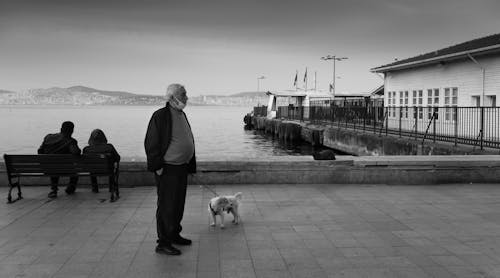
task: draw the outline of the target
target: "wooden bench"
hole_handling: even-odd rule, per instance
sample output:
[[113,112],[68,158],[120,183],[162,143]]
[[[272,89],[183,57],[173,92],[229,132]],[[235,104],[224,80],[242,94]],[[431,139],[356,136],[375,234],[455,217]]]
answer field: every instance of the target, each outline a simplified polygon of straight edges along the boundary
[[[23,155],[12,155],[4,154],[4,159],[8,180],[10,187],[8,195],[8,203],[12,203],[22,198],[20,186],[20,177],[37,177],[44,176],[48,177],[57,176],[63,176],[67,177],[74,176],[85,176],[94,177],[103,176],[112,177],[116,183],[109,185],[110,197],[110,201],[113,202],[119,198],[119,191],[118,180],[119,172],[118,163],[115,164],[109,156],[103,154],[81,155],[59,154]],[[15,186],[18,190],[18,198],[12,201],[11,191]]]

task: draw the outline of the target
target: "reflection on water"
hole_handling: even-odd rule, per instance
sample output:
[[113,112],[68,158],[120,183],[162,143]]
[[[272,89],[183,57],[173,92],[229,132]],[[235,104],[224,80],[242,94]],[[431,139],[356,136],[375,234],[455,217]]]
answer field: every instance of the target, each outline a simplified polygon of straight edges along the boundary
[[[325,147],[314,147],[308,143],[303,142],[297,144],[293,144],[289,142],[284,142],[284,141],[265,133],[261,131],[251,130],[245,130],[248,140],[247,144],[250,144],[251,148],[258,149],[263,152],[271,152],[275,156],[283,156],[288,155],[295,156],[312,155],[314,151],[320,151],[328,148]],[[338,154],[344,154],[337,151],[333,150]]]

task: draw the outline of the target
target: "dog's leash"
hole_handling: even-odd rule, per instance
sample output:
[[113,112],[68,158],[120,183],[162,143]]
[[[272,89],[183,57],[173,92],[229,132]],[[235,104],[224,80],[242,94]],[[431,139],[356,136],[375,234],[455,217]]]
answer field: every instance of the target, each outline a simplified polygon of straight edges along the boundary
[[[217,192],[208,186],[204,184],[200,183],[200,188],[203,187],[207,189],[212,192],[215,196],[219,197],[219,193],[218,195]],[[195,178],[194,174],[192,177],[193,181]]]
[[206,185],[201,184],[200,187],[203,187],[207,189],[212,192],[215,196],[219,197],[219,195],[212,189]]

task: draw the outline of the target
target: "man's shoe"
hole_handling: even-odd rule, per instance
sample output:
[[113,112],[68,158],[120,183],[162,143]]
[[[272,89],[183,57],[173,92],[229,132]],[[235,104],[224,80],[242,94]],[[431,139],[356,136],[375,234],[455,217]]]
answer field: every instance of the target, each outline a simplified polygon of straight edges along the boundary
[[192,244],[192,240],[184,238],[183,237],[179,235],[179,236],[172,241],[172,243],[179,245],[190,245]]
[[51,191],[50,193],[49,191],[48,198],[54,199],[52,198],[57,198],[57,191]]
[[76,189],[74,186],[68,186],[65,190],[66,194],[71,195],[75,193]]
[[162,245],[164,246],[157,245],[155,249],[155,252],[159,254],[174,255],[181,255],[181,251],[171,245]]

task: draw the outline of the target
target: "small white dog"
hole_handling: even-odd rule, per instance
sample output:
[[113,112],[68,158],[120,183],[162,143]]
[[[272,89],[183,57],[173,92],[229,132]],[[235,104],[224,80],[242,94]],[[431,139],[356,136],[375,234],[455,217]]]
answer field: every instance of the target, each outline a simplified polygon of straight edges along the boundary
[[234,224],[238,224],[240,220],[239,211],[239,207],[242,197],[242,193],[238,192],[233,196],[218,196],[211,199],[208,205],[208,211],[211,216],[213,220],[211,226],[216,226],[216,215],[220,215],[221,220],[220,228],[224,228],[224,212],[232,214],[234,218],[232,222]]

